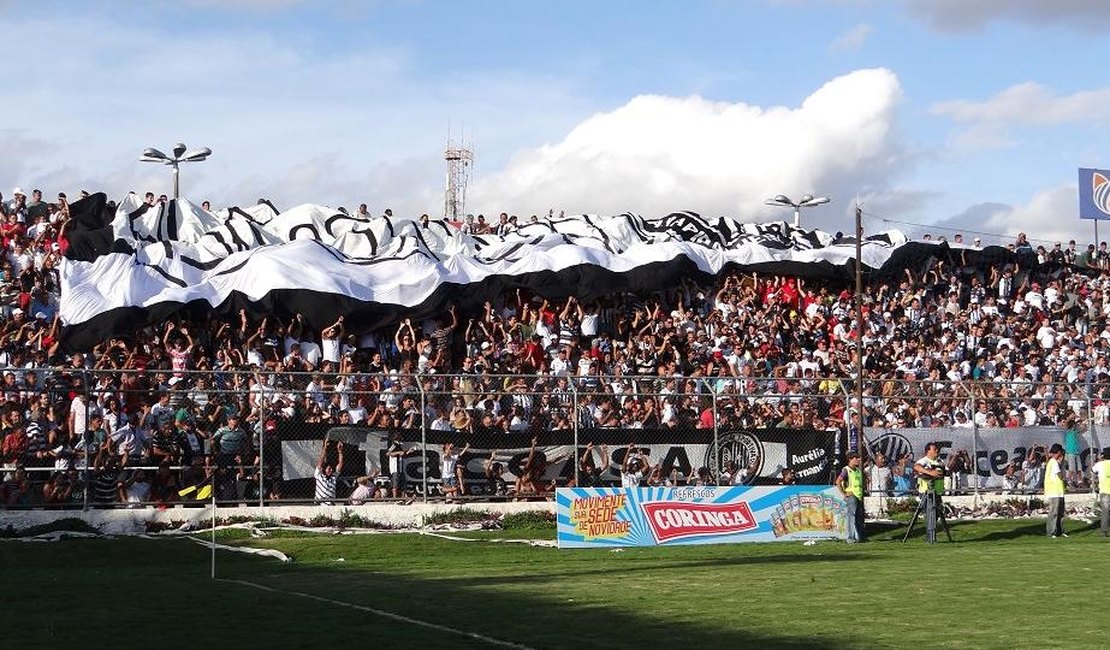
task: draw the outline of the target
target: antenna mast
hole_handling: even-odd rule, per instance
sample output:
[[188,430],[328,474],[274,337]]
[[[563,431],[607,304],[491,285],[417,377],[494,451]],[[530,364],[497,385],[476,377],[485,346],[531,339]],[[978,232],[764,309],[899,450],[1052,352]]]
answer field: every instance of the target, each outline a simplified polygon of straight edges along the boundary
[[473,151],[463,142],[457,146],[452,140],[449,133],[444,155],[447,165],[444,211],[445,218],[450,221],[461,221],[465,216],[465,206],[466,192],[470,176],[470,171],[473,161]]

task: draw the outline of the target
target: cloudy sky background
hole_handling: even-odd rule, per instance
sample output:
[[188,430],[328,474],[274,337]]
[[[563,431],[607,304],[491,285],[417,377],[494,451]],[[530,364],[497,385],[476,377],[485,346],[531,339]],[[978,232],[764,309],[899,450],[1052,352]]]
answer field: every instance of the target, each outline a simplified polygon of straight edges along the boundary
[[59,191],[172,191],[168,169],[136,161],[144,146],[168,149],[178,140],[215,150],[209,162],[182,168],[183,196],[219,206],[248,204],[267,196],[281,208],[308,202],[409,214],[442,213],[447,129],[473,147],[476,158],[467,206],[468,212],[532,214],[556,211],[655,215],[683,209],[756,221],[792,216],[762,203],[770,195],[830,194],[833,203],[805,212],[802,222],[832,231],[850,229],[853,205],[862,201],[869,231],[897,227],[913,235],[980,231],[989,242],[1027,231],[1034,239],[1092,239],[1092,224],[1077,219],[1076,167],[1110,167],[1110,76],[1102,72],[1110,58],[1110,3],[1100,0],[699,0],[648,4],[637,0],[559,2],[388,0],[220,0],[73,2],[0,0],[7,52],[0,62],[6,89],[0,107],[0,191],[39,187],[51,197]]

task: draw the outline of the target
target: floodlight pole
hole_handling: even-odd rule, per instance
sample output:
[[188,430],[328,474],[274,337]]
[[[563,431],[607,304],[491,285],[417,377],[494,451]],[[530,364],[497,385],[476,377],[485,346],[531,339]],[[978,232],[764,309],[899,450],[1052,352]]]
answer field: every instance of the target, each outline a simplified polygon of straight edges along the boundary
[[803,195],[800,200],[795,201],[784,195],[780,194],[765,200],[765,205],[780,207],[792,207],[794,211],[794,228],[800,227],[800,214],[801,208],[812,207],[829,203],[831,199],[824,196],[816,197],[811,194]]
[[856,444],[856,452],[861,454],[864,450],[864,429],[865,423],[863,415],[864,408],[863,391],[864,372],[863,367],[863,339],[864,330],[862,284],[862,238],[863,234],[862,221],[862,208],[857,204],[855,211],[855,259],[855,306],[857,326],[856,347],[856,387],[857,409],[859,420]]
[[181,162],[203,162],[211,154],[211,150],[205,147],[189,151],[183,143],[177,143],[172,150],[172,156],[166,154],[159,150],[152,148],[145,149],[140,158],[140,162],[153,162],[167,165],[172,168],[173,182],[173,193],[175,201],[180,197],[179,184],[179,167]]

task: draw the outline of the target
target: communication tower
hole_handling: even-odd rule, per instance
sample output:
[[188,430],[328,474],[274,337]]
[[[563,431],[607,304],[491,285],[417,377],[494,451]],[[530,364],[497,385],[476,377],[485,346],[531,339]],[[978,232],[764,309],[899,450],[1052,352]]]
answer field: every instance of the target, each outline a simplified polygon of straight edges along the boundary
[[460,221],[465,218],[465,202],[471,167],[473,163],[473,151],[463,143],[456,146],[449,135],[444,155],[447,165],[444,214],[447,220]]

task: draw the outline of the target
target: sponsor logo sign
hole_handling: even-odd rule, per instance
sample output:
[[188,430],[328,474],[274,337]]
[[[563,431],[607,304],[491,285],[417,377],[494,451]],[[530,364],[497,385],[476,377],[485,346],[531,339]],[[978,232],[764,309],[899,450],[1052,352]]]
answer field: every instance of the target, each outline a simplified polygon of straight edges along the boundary
[[1100,220],[1110,220],[1110,171],[1097,169],[1080,168],[1078,185],[1079,193],[1079,211],[1081,219]]
[[820,539],[843,539],[846,531],[846,507],[837,490],[828,486],[791,485],[778,487],[732,486],[620,488],[560,488],[556,492],[557,535],[559,547],[572,548],[782,541]]
[[727,504],[697,503],[680,503],[661,501],[641,504],[656,542],[662,543],[681,538],[705,535],[723,535],[755,529],[757,525],[748,502],[742,502]]

